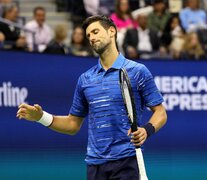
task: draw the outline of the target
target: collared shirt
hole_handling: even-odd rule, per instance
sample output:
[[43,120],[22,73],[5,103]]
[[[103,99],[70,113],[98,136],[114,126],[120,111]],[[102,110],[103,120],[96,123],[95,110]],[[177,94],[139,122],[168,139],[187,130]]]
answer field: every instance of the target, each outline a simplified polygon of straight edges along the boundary
[[193,10],[187,7],[188,8],[184,8],[180,13],[180,17],[183,28],[188,32],[192,31],[196,31],[199,27],[203,27],[204,25],[206,28],[206,24],[207,18],[206,13],[205,11],[201,9],[195,10]]
[[99,60],[98,64],[81,75],[78,81],[76,88],[72,106],[69,113],[81,117],[86,117],[88,114],[88,143],[86,159],[87,164],[101,164],[112,160],[116,160],[121,158],[133,156],[135,155],[135,150],[134,146],[130,141],[130,137],[127,136],[127,132],[130,126],[126,110],[124,104],[119,83],[119,72],[120,68],[125,68],[128,73],[130,79],[135,100],[137,115],[137,121],[140,126],[141,122],[141,119],[145,106],[154,106],[162,103],[163,99],[155,84],[152,76],[148,69],[143,65],[127,59],[121,54],[120,54],[112,66],[106,72],[103,68]]
[[148,17],[148,28],[152,29],[158,32],[162,31],[161,32],[164,30],[167,23],[171,15],[168,11],[165,11],[163,15],[161,16],[156,15],[154,12],[150,13]]
[[138,28],[138,33],[139,41],[137,49],[140,51],[152,52],[153,48],[152,50],[152,45],[150,40],[149,29],[146,29],[144,30],[140,28]]
[[[37,46],[39,52],[41,52],[45,50],[47,44],[51,41],[52,37],[52,30],[45,22],[41,28],[35,20],[33,20],[29,22],[25,25],[25,28],[34,32],[35,34],[35,43]],[[26,38],[28,45],[31,50],[34,50],[33,43],[33,38],[32,33],[28,33],[27,31],[26,36]]]

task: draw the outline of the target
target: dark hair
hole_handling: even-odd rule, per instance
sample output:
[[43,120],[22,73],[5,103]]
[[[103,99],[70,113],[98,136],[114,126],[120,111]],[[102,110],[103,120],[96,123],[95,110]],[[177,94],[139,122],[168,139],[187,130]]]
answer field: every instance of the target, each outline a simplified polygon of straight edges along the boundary
[[76,25],[75,27],[74,25],[73,31],[71,35],[71,44],[74,44],[74,38],[73,40],[74,33],[76,29],[82,29],[83,33],[83,37],[82,44],[84,46],[89,46],[88,42],[86,38],[86,36],[84,30],[81,25]]
[[36,14],[38,10],[44,11],[45,12],[46,11],[44,7],[41,6],[35,7],[33,11],[34,16]]
[[3,11],[2,16],[4,19],[7,13],[12,11],[13,9],[17,8],[16,4],[12,3],[8,4],[3,6]]
[[115,41],[117,38],[117,29],[115,24],[112,19],[104,15],[96,15],[89,17],[83,22],[82,26],[85,32],[86,30],[86,28],[91,24],[95,22],[99,22],[102,26],[104,29],[108,30],[111,26],[115,28],[116,32],[115,37]]
[[179,17],[179,15],[171,15],[166,24],[165,29],[164,27],[164,32],[168,32],[168,34],[171,30],[171,25],[174,19],[178,19],[179,25],[180,26],[182,31],[183,31],[184,34],[185,32],[185,31],[182,25],[181,21]]
[[171,16],[167,22],[167,23],[164,29],[163,34],[161,37],[161,42],[164,44],[162,45],[169,46],[172,41],[173,38],[171,34],[172,28],[171,30],[171,25],[174,19],[178,19],[179,25],[184,35],[185,33],[185,31],[183,27],[182,26],[181,19],[180,21],[179,15],[171,15]]
[[[121,11],[120,12],[120,8],[121,0],[116,0],[115,3],[115,12],[118,17],[123,20],[124,20],[124,18]],[[127,16],[128,14],[130,18],[133,19],[131,12],[130,5],[129,3],[129,8],[127,12],[126,11]]]
[[117,28],[115,24],[112,19],[104,15],[95,15],[90,17],[89,17],[83,22],[82,27],[84,30],[85,32],[86,30],[86,28],[91,24],[95,22],[99,22],[104,29],[108,30],[111,26],[115,28],[116,33],[115,34],[115,41],[117,50],[119,49],[118,46],[116,39],[117,41]]

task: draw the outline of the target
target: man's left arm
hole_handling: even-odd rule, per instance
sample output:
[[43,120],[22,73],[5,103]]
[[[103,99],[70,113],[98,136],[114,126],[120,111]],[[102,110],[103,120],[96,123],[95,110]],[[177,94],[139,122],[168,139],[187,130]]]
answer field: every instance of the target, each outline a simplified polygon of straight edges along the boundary
[[[167,114],[165,109],[163,105],[161,104],[153,107],[150,107],[150,108],[153,113],[153,114],[150,119],[149,122],[154,127],[155,131],[156,132],[165,125],[165,124],[167,120]],[[150,137],[150,134],[149,135]]]
[[138,89],[139,92],[144,101],[145,106],[150,108],[152,112],[152,115],[147,124],[146,124],[141,127],[139,127],[137,131],[132,133],[132,141],[136,146],[140,146],[145,142],[147,138],[159,130],[166,123],[167,117],[166,111],[162,103],[164,100],[159,90],[156,85],[152,75],[150,71],[148,70],[146,66],[142,65],[142,67],[140,64],[139,69],[136,69],[136,72],[139,72],[135,79],[137,83]]

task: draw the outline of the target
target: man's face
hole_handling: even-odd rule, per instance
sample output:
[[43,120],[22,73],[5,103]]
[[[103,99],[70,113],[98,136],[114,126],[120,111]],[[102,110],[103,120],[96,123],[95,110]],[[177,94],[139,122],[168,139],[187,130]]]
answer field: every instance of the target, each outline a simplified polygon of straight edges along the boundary
[[155,3],[154,6],[154,10],[158,12],[160,12],[164,11],[166,7],[165,8],[165,3],[161,2],[157,3]]
[[148,19],[147,15],[143,15],[145,14],[141,15],[140,15],[137,20],[140,27],[142,28],[146,28],[148,24]]
[[192,9],[197,9],[199,6],[199,1],[197,0],[189,0],[188,2],[188,6]]
[[45,22],[45,15],[46,17],[45,12],[46,11],[41,10],[37,10],[34,16],[35,19],[40,26],[44,24],[43,23]]
[[101,54],[106,50],[108,46],[112,43],[111,36],[110,27],[108,30],[104,29],[104,27],[98,22],[93,22],[95,23],[91,23],[86,29],[86,35],[90,43],[90,44],[95,51],[96,53]]
[[17,9],[16,7],[12,9],[9,13],[9,20],[16,22],[18,18],[19,14],[18,7]]

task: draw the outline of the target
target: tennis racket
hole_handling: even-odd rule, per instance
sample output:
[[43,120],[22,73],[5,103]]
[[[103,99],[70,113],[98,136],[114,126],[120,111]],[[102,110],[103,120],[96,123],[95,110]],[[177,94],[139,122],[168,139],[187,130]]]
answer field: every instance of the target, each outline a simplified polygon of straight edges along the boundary
[[[131,132],[135,132],[137,129],[137,117],[135,103],[131,85],[127,72],[123,67],[119,72],[119,80],[122,94],[124,102],[127,112],[129,119],[129,120],[131,127]],[[148,180],[146,173],[144,161],[141,149],[140,147],[136,147],[136,154],[139,171],[139,179],[142,180]]]

